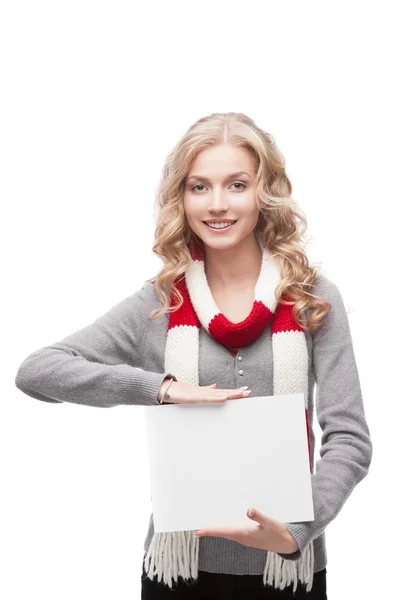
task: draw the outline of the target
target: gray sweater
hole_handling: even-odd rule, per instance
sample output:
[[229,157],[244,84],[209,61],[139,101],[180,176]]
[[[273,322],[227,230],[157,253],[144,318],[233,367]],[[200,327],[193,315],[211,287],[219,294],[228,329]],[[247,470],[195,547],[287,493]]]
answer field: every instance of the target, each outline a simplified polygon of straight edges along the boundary
[[[18,370],[15,381],[17,388],[33,398],[49,402],[68,402],[106,408],[121,405],[158,405],[157,395],[163,380],[168,373],[164,371],[164,361],[168,316],[152,321],[147,317],[151,310],[161,305],[155,295],[152,283],[146,281],[141,288],[85,327],[59,341],[35,351],[25,358]],[[331,310],[324,319],[324,327],[313,333],[305,333],[309,359],[309,395],[308,399],[312,464],[316,466],[311,477],[315,521],[286,524],[300,549],[293,554],[280,554],[285,558],[297,560],[308,542],[314,539],[315,571],[323,569],[327,563],[325,528],[337,515],[355,487],[368,473],[372,455],[372,444],[365,416],[360,383],[346,310],[338,286],[319,272],[312,292],[331,303]],[[199,336],[199,384],[205,386],[217,381],[218,387],[233,388],[248,385],[253,397],[273,394],[273,369],[270,324],[252,344],[242,348],[235,358],[202,327]],[[215,573],[262,574],[268,551],[248,547],[224,538],[202,537],[199,541],[199,569]],[[314,464],[315,437],[313,429],[314,389],[316,389],[316,416],[322,430],[320,459]],[[147,553],[154,530],[151,513],[144,548]]]

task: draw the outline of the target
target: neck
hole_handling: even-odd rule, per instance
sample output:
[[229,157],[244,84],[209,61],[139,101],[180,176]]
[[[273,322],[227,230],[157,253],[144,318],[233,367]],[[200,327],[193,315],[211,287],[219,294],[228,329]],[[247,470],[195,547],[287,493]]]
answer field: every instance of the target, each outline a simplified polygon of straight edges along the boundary
[[254,287],[259,277],[262,261],[262,251],[253,235],[247,238],[240,243],[230,248],[221,250],[212,248],[205,246],[205,255],[204,266],[207,279],[210,286],[227,288],[237,290],[249,287]]

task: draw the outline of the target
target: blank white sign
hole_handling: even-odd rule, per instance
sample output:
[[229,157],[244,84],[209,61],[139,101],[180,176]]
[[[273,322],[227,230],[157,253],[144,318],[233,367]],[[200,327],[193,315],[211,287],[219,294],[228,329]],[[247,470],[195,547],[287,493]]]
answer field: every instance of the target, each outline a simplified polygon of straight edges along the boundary
[[310,521],[314,519],[310,468],[306,426],[304,396],[300,393],[228,400],[224,403],[175,404],[144,407],[145,411],[152,504],[155,532],[180,531],[217,527],[231,527],[248,525],[247,509],[253,507],[265,514],[282,522]]

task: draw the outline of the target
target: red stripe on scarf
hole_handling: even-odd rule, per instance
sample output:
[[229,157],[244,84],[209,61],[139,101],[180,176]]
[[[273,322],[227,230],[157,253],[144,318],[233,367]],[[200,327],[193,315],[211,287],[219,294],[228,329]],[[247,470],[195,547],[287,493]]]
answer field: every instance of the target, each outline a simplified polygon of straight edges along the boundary
[[[199,329],[201,325],[190,299],[187,287],[184,279],[176,284],[176,287],[183,296],[183,305],[178,310],[171,313],[169,318],[168,331],[174,327],[184,325],[195,326]],[[173,306],[177,305],[177,298],[175,294],[172,294],[171,305]]]
[[[293,305],[285,305],[280,302],[277,306],[276,313],[273,319],[272,324],[272,334],[281,332],[290,331],[304,331],[295,321],[293,317],[292,311]],[[288,296],[283,296],[283,301],[289,301],[291,300]]]
[[220,343],[226,347],[238,348],[249,345],[252,342],[261,334],[271,319],[272,313],[261,301],[255,301],[251,312],[245,320],[239,323],[233,323],[222,314],[220,313],[213,318],[209,324],[209,333]]

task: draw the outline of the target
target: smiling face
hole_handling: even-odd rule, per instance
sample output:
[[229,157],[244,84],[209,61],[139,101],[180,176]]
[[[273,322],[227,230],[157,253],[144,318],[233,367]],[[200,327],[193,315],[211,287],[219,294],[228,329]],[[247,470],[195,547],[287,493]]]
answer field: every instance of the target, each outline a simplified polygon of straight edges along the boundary
[[[256,202],[255,181],[255,171],[252,158],[248,151],[240,147],[235,147],[229,144],[221,144],[201,151],[196,157],[187,176],[184,192],[184,207],[187,220],[190,228],[208,247],[218,249],[226,249],[236,245],[252,235],[258,221],[259,209]],[[220,221],[218,228],[214,229],[207,225],[205,221],[211,222]],[[226,228],[221,228],[221,224],[232,221],[236,222]]]

